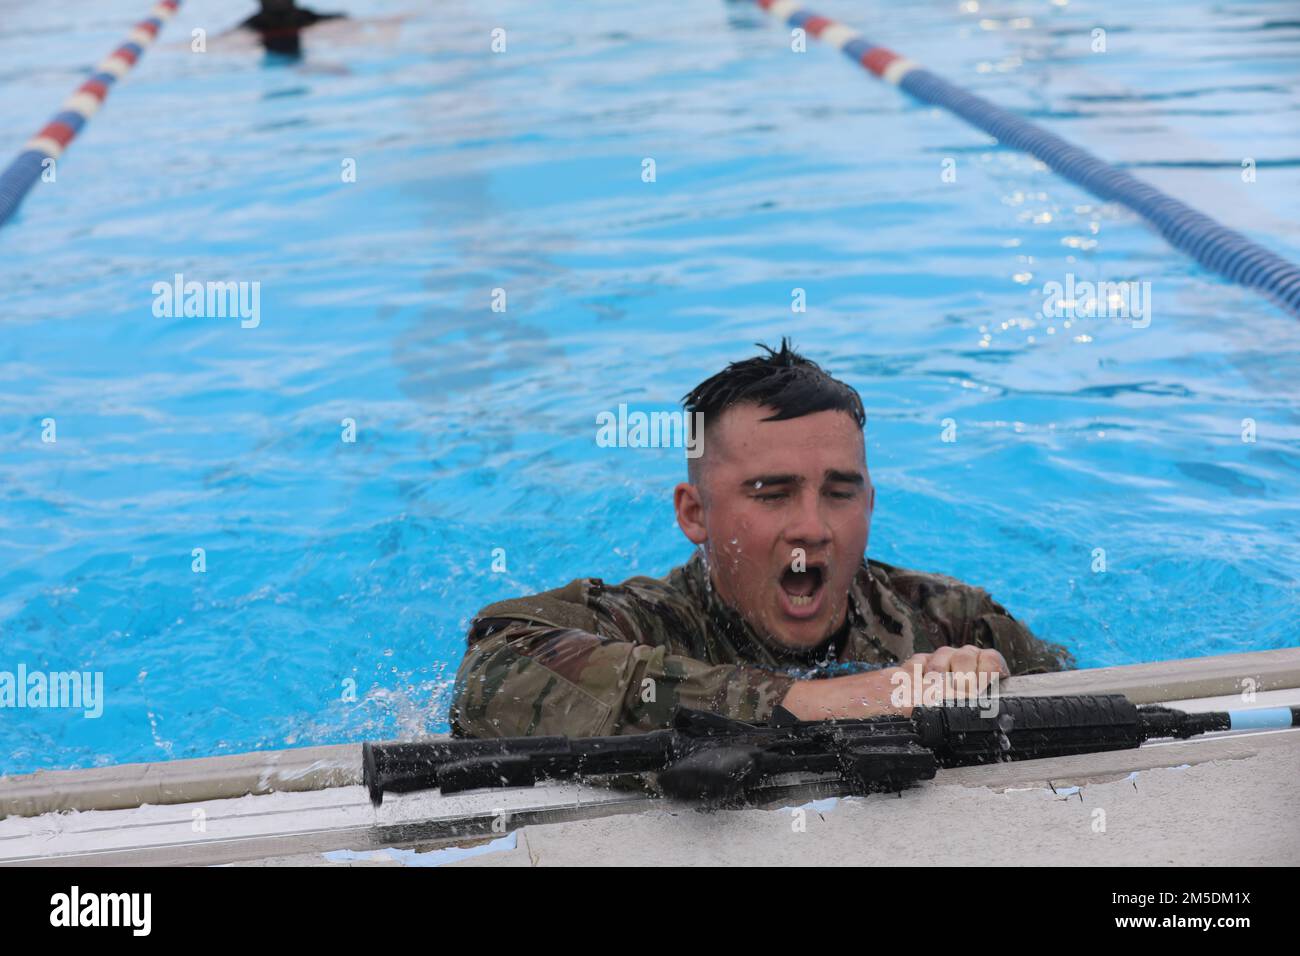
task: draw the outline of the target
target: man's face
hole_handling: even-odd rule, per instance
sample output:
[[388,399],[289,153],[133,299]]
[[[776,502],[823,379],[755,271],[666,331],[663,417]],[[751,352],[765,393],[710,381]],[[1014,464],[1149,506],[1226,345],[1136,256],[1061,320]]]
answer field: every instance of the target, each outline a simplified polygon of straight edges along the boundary
[[865,465],[863,434],[851,416],[841,411],[825,411],[783,421],[761,421],[775,412],[771,408],[749,404],[730,407],[708,428],[698,486],[683,483],[674,490],[678,522],[686,536],[705,550],[717,594],[758,630],[780,645],[795,650],[816,646],[836,631],[845,619],[849,589],[866,549],[874,494]]

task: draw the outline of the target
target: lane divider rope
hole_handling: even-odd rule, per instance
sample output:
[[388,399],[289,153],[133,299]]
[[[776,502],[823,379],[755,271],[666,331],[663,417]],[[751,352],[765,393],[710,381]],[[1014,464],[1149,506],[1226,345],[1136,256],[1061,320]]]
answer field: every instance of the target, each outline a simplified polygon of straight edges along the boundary
[[851,28],[808,11],[792,0],[753,0],[769,14],[834,47],[878,77],[926,103],[946,109],[1008,146],[1035,156],[1059,174],[1102,199],[1122,203],[1148,221],[1173,245],[1212,271],[1242,285],[1264,293],[1292,314],[1300,317],[1300,267],[1140,179],[979,96],[968,92],[885,47],[876,45]]
[[57,161],[72,140],[100,107],[115,82],[127,73],[154,41],[161,29],[179,8],[181,0],[159,0],[147,18],[136,24],[124,42],[97,66],[94,73],[65,100],[60,111],[24,146],[23,150],[0,175],[0,226],[10,219],[34,184],[40,179],[48,161]]

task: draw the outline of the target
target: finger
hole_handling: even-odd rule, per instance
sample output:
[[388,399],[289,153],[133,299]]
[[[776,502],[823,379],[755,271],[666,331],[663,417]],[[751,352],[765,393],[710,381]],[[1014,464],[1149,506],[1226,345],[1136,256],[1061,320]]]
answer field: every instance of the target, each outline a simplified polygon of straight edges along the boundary
[[948,671],[955,673],[976,673],[980,649],[972,644],[960,647],[955,648],[949,660]]
[[987,693],[994,680],[1000,677],[1005,663],[997,652],[986,649],[980,649],[975,665],[976,679],[974,694],[983,697]]
[[980,695],[988,682],[988,672],[981,673],[979,668],[981,649],[973,644],[948,649],[949,653],[945,657],[944,685],[946,698],[954,703],[963,703]]
[[943,694],[945,703],[960,704],[965,687],[965,682],[958,679],[958,672],[948,671],[943,674]]
[[946,668],[944,672],[945,699],[958,704],[962,699],[978,694],[978,676],[976,672],[976,666],[978,658],[978,649],[966,646],[950,649],[951,653],[946,656]]
[[932,653],[927,656],[927,660],[924,667],[924,672],[946,672],[949,668],[949,660],[955,650],[948,646],[941,646]]
[[1009,669],[1004,657],[995,649],[982,649],[980,652],[978,666],[981,671],[995,672],[1004,678],[1010,676]]

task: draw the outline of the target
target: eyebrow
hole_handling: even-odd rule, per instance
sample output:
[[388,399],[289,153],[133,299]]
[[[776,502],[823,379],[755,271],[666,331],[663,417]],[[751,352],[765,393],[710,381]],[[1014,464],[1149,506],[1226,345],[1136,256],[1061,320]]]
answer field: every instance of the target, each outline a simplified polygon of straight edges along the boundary
[[861,472],[855,471],[847,472],[832,469],[825,472],[824,479],[829,483],[848,483],[860,486],[865,485],[865,479]]
[[[770,474],[751,477],[741,481],[741,488],[750,489],[761,483],[762,487],[797,485],[803,483],[801,476],[790,474]],[[859,486],[865,485],[865,478],[860,472],[829,469],[824,474],[824,481],[828,483],[847,483]]]

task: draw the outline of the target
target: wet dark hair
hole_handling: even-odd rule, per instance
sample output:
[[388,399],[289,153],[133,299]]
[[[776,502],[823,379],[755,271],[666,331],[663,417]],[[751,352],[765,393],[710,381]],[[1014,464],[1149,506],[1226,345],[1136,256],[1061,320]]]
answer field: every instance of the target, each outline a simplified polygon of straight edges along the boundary
[[[739,404],[752,404],[772,407],[776,411],[762,421],[787,420],[827,410],[838,410],[850,415],[861,429],[865,426],[866,416],[860,396],[854,388],[830,376],[816,363],[795,352],[787,337],[782,337],[779,352],[761,343],[755,343],[768,354],[732,363],[700,384],[682,399],[690,421],[695,421],[695,413],[702,413],[706,432],[725,410]],[[691,481],[696,481],[698,459],[689,459]]]

